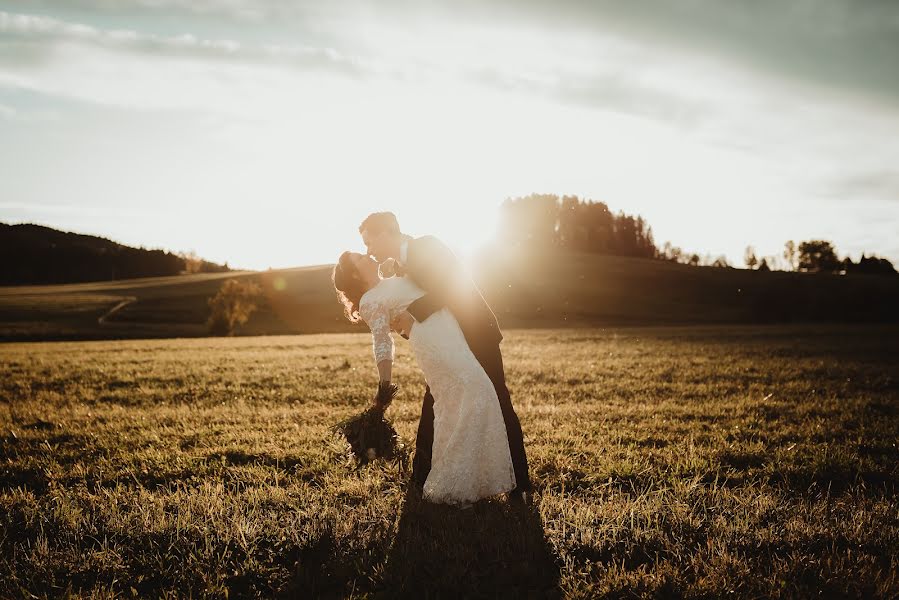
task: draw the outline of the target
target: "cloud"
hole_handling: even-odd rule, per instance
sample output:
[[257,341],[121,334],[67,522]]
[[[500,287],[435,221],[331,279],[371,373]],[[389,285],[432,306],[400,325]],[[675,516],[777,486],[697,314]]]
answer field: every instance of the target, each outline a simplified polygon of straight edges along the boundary
[[238,0],[20,0],[12,3],[0,1],[0,8],[5,4],[10,4],[18,10],[26,10],[37,13],[42,12],[78,14],[84,17],[125,15],[136,16],[164,13],[177,16],[194,15],[206,18],[217,16],[222,16],[241,21],[258,21],[273,15],[274,5],[267,6],[264,0],[257,2],[242,2]]
[[[867,2],[857,10],[848,10],[845,0],[743,3],[732,0],[649,0],[639,3],[568,0],[554,2],[491,0],[450,6],[439,3],[415,4],[394,0],[374,4],[362,1],[336,4],[266,0],[73,0],[69,2],[33,1],[28,5],[49,10],[64,6],[81,10],[85,18],[116,15],[163,13],[193,15],[182,26],[196,25],[214,15],[239,21],[249,16],[265,22],[271,38],[281,37],[281,27],[300,39],[328,39],[329,45],[272,44],[246,38],[249,28],[239,24],[212,26],[218,36],[202,37],[195,34],[164,35],[124,29],[106,29],[49,17],[0,13],[0,34],[6,34],[7,62],[27,63],[62,59],[53,49],[65,43],[88,45],[113,52],[267,66],[348,77],[417,82],[448,80],[452,76],[490,88],[553,99],[559,102],[636,115],[688,127],[736,113],[748,101],[759,101],[773,85],[750,69],[778,77],[798,76],[800,80],[886,91],[894,87],[899,100],[899,79],[893,75],[892,64],[899,63],[899,10],[884,2]],[[579,54],[591,62],[575,69],[569,62]],[[451,39],[453,48],[440,47]]]
[[[514,20],[527,21],[563,31],[615,32],[637,41],[665,44],[669,47],[715,57],[772,75],[834,87],[860,90],[891,102],[899,101],[899,79],[895,75],[895,65],[899,63],[899,4],[892,0],[762,0],[754,2],[739,0],[644,0],[640,2],[621,2],[617,0],[558,0],[551,2],[532,0],[494,0],[482,3],[469,0],[466,10],[486,21]],[[461,7],[456,12],[463,14],[467,11]]]
[[[252,44],[226,39],[206,39],[191,35],[166,36],[129,30],[110,30],[48,17],[0,12],[0,92],[9,99],[9,92],[28,90],[44,96],[140,110],[183,110],[273,120],[305,110],[309,114],[326,109],[327,97],[384,73],[384,67],[376,61],[346,55],[332,48],[300,45]],[[24,108],[13,102],[10,107],[21,112]]]
[[649,118],[679,125],[690,126],[709,116],[713,110],[709,104],[698,99],[689,98],[674,91],[639,82],[620,73],[599,73],[591,75],[581,75],[569,74],[546,78],[504,73],[496,70],[475,71],[469,75],[470,80],[483,85],[506,91],[546,97],[560,103],[605,110]]
[[895,65],[899,63],[899,4],[893,0],[648,0],[633,3],[616,0],[469,0],[417,3],[406,0],[352,1],[336,3],[270,0],[34,0],[28,5],[48,10],[77,9],[106,17],[133,14],[175,14],[204,18],[221,18],[244,24],[248,21],[272,27],[286,26],[308,32],[319,30],[339,37],[356,22],[393,22],[399,31],[405,27],[428,28],[441,23],[453,23],[457,28],[479,23],[498,28],[527,24],[551,31],[622,35],[643,43],[658,43],[738,63],[760,71],[829,86],[860,90],[894,102],[899,100],[899,79],[895,75]]
[[[57,111],[48,109],[27,107],[23,108],[19,108],[3,104],[0,104],[0,120],[27,122],[53,121],[59,119],[59,114]],[[0,87],[0,92],[3,92],[2,87]]]
[[109,51],[238,62],[277,64],[307,70],[317,69],[352,76],[363,76],[368,70],[363,60],[346,56],[334,49],[304,46],[285,46],[270,44],[252,46],[228,39],[200,39],[193,35],[163,36],[138,32],[133,30],[104,30],[85,24],[68,22],[48,17],[0,12],[0,33],[9,36],[9,40],[0,43],[11,47],[10,59],[16,60],[16,51],[35,50],[34,57],[43,50],[43,56],[49,57],[48,48],[56,44],[71,43],[90,45]]
[[[697,98],[685,96],[628,70],[629,65],[614,62],[623,55],[642,60],[644,76],[647,64],[659,62],[653,56],[622,41],[606,39],[596,42],[606,59],[602,64],[576,70],[564,64],[565,55],[517,57],[489,50],[496,37],[524,49],[527,39],[502,37],[503,32],[488,31],[468,32],[468,40],[482,53],[475,56],[458,56],[456,47],[436,52],[433,42],[429,46],[426,33],[406,33],[377,30],[376,39],[403,40],[398,49],[385,46],[366,56],[351,56],[332,47],[285,46],[270,44],[256,45],[228,39],[201,39],[193,35],[164,36],[128,30],[110,30],[48,17],[0,12],[0,34],[6,35],[0,46],[8,46],[7,60],[0,59],[0,82],[48,93],[60,93],[87,100],[92,98],[91,87],[99,91],[93,94],[99,102],[151,107],[174,108],[173,102],[155,102],[152,96],[126,94],[118,85],[112,98],[98,70],[104,73],[108,83],[122,76],[118,83],[157,76],[160,61],[176,61],[162,80],[177,80],[190,97],[190,91],[203,83],[195,78],[236,80],[235,69],[243,65],[257,72],[243,74],[261,85],[274,85],[283,88],[285,81],[275,82],[261,71],[274,67],[301,72],[343,76],[353,81],[369,78],[407,82],[450,82],[454,77],[492,89],[545,97],[559,102],[650,117],[687,125],[712,111]],[[413,57],[404,54],[407,48],[421,48],[421,56]],[[656,65],[656,72],[674,69],[674,65]],[[84,74],[78,82],[72,74],[76,69]],[[452,31],[444,32],[446,39],[452,40]],[[178,75],[189,68],[190,75]],[[222,96],[228,90],[219,86]],[[138,82],[136,90],[146,87]]]
[[827,189],[828,195],[838,198],[850,200],[860,197],[876,197],[885,199],[892,202],[899,203],[899,171],[892,169],[883,169],[871,171],[855,173],[847,177],[840,178]]
[[831,87],[860,90],[891,102],[899,101],[899,82],[893,65],[899,64],[899,4],[893,0],[675,0],[643,0],[637,3],[614,0],[469,0],[418,3],[405,0],[352,0],[336,3],[272,0],[31,0],[25,4],[35,10],[102,17],[105,22],[147,16],[159,21],[161,15],[168,15],[168,22],[182,27],[215,20],[221,29],[252,31],[257,24],[272,31],[330,41],[350,48],[371,24],[392,25],[399,33],[406,29],[425,31],[450,26],[460,33],[460,45],[465,43],[465,29],[480,25],[497,29],[528,26],[561,34],[620,35],[638,43],[666,45],[670,50],[691,52],[789,79],[797,79]]

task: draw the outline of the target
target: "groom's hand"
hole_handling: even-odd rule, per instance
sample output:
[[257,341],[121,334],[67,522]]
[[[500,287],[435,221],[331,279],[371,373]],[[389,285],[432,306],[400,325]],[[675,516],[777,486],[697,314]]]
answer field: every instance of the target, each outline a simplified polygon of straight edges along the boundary
[[412,316],[408,311],[404,311],[396,316],[391,322],[391,328],[405,338],[408,339],[414,320]]

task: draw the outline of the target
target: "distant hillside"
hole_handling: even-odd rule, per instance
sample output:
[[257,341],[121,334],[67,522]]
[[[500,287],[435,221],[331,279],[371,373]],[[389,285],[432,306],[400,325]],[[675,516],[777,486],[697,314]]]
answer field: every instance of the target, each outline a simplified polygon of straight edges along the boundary
[[[847,322],[899,323],[899,277],[750,271],[741,269],[690,266],[657,260],[564,252],[527,255],[491,251],[475,264],[474,275],[504,328],[580,327],[585,326]],[[206,336],[205,321],[209,314],[208,300],[228,277],[258,282],[265,293],[259,309],[237,333],[249,335],[366,331],[364,325],[352,325],[344,319],[330,280],[331,265],[258,272],[240,272],[140,279],[106,283],[0,288],[0,339],[83,339]]]
[[[0,223],[0,255],[9,258],[0,262],[0,285],[68,283],[117,280],[145,277],[176,275],[189,269],[185,258],[166,251],[129,247],[101,237],[65,232],[34,224],[20,224],[12,225]],[[228,272],[228,267],[205,261],[193,261],[192,270],[203,272]]]

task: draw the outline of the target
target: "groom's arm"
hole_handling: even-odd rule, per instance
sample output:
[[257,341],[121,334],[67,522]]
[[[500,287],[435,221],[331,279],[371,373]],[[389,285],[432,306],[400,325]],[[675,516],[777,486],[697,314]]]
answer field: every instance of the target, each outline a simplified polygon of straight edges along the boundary
[[460,266],[457,258],[448,247],[435,238],[429,237],[418,242],[417,246],[427,245],[423,248],[416,247],[416,251],[425,252],[426,260],[419,262],[427,271],[420,274],[411,273],[412,277],[426,293],[408,306],[407,310],[418,323],[424,321],[433,314],[446,306],[453,291],[453,287],[460,283]]
[[408,306],[407,310],[417,322],[422,322],[446,305],[445,300],[436,294],[433,293],[423,296]]

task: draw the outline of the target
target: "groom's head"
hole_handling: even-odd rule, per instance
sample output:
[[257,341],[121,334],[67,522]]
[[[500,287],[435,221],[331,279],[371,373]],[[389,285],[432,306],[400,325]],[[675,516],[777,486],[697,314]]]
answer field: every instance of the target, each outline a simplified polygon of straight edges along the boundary
[[360,225],[359,230],[369,255],[373,256],[379,263],[389,258],[399,258],[401,244],[403,237],[395,215],[391,212],[377,212],[369,215]]

